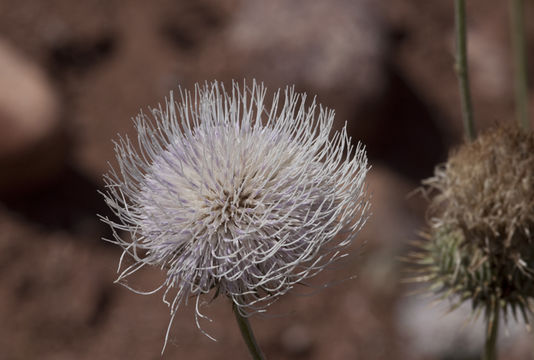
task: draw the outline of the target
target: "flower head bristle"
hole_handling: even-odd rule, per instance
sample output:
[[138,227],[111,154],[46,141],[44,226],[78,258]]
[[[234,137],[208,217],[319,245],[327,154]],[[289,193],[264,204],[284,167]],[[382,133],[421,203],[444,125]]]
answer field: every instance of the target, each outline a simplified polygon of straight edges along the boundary
[[[260,311],[296,285],[313,276],[345,254],[348,247],[367,219],[369,204],[365,191],[365,178],[368,168],[365,150],[359,145],[353,147],[345,129],[330,136],[334,115],[334,111],[306,102],[306,95],[296,93],[293,88],[286,88],[283,99],[277,91],[269,108],[265,106],[266,89],[257,83],[241,87],[235,82],[228,92],[221,83],[214,82],[195,87],[194,93],[180,90],[179,100],[175,101],[172,94],[165,106],[151,110],[151,117],[142,113],[135,119],[139,149],[127,138],[120,138],[116,145],[118,169],[112,169],[106,177],[107,191],[104,195],[107,203],[119,218],[119,222],[104,219],[114,230],[114,239],[110,241],[119,245],[134,259],[134,264],[121,270],[118,280],[122,280],[146,265],[158,266],[166,271],[166,278],[159,288],[166,288],[164,298],[171,308],[172,318],[182,302],[191,297],[196,297],[197,321],[202,315],[198,309],[200,296],[212,292],[229,297],[244,316]],[[123,239],[115,230],[123,230],[130,234],[129,239]]]

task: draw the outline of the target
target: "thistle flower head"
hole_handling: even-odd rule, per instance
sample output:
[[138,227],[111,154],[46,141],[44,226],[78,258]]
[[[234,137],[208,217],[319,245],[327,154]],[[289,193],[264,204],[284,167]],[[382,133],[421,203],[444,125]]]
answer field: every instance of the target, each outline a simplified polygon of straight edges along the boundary
[[484,311],[490,318],[496,309],[512,310],[514,317],[519,309],[528,324],[528,313],[532,311],[531,301],[534,297],[534,247],[532,235],[534,231],[534,136],[530,133],[522,132],[514,126],[503,126],[495,129],[462,147],[450,157],[446,164],[436,169],[434,176],[424,183],[436,193],[430,205],[431,218],[429,239],[423,246],[425,250],[418,260],[424,273],[421,279],[429,282],[433,290],[442,293],[444,297],[453,296],[458,304],[470,299],[475,309]]
[[[104,198],[118,218],[118,222],[104,219],[114,230],[113,242],[124,248],[124,254],[134,258],[133,264],[120,269],[118,280],[124,279],[146,265],[158,266],[166,271],[166,279],[157,289],[165,288],[164,301],[171,307],[171,323],[178,306],[192,297],[196,299],[196,318],[202,317],[198,309],[199,297],[210,292],[229,297],[244,316],[264,310],[267,305],[300,283],[321,271],[329,264],[346,255],[347,247],[367,220],[369,204],[365,192],[364,180],[368,169],[365,151],[360,145],[353,147],[345,129],[329,138],[334,116],[333,110],[318,108],[314,101],[307,105],[305,94],[296,94],[293,88],[287,88],[282,99],[279,91],[275,93],[270,106],[265,105],[266,90],[263,85],[239,86],[235,83],[228,92],[221,83],[213,83],[195,87],[194,93],[180,90],[179,100],[175,101],[172,94],[165,106],[150,110],[151,116],[140,113],[135,121],[138,134],[137,151],[129,138],[120,138],[116,145],[118,169],[112,169],[105,177],[107,188]],[[126,231],[130,237],[121,237],[116,230]]]

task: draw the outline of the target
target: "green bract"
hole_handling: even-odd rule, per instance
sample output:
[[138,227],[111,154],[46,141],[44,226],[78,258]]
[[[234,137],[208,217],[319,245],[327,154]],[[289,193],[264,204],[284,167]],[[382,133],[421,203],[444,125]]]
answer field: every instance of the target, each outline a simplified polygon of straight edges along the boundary
[[534,297],[534,251],[532,235],[534,231],[534,138],[532,134],[523,132],[511,125],[494,129],[471,143],[464,145],[450,156],[447,163],[437,168],[433,177],[424,182],[429,193],[433,195],[429,209],[429,227],[428,241],[420,243],[421,251],[412,259],[421,266],[421,275],[415,280],[428,282],[431,291],[453,300],[454,307],[470,299],[477,315],[482,310],[489,321],[499,306],[506,315],[510,309],[515,317],[519,312],[526,323],[533,308],[531,302]]

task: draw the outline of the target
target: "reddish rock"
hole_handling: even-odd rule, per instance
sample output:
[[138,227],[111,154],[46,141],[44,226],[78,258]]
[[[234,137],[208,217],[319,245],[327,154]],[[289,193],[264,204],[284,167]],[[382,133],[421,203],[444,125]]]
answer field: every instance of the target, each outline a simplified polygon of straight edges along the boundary
[[374,97],[384,89],[384,74],[383,70],[386,41],[385,27],[381,20],[373,1],[365,0],[327,0],[311,1],[301,0],[293,1],[277,0],[271,1],[254,0],[241,2],[228,26],[228,33],[225,44],[235,67],[240,69],[242,76],[256,77],[275,87],[281,87],[294,84],[300,89],[305,89],[310,95],[317,94],[324,105],[336,108],[338,127],[346,121],[352,121],[351,113],[357,106]]
[[33,187],[56,171],[61,161],[60,134],[60,106],[58,95],[45,74],[40,67],[33,63],[5,41],[0,39],[0,130],[0,194],[15,193],[19,189]]
[[0,157],[4,158],[17,155],[49,136],[57,129],[59,120],[59,105],[57,95],[42,70],[5,42],[0,39],[0,125],[2,129],[0,145]]

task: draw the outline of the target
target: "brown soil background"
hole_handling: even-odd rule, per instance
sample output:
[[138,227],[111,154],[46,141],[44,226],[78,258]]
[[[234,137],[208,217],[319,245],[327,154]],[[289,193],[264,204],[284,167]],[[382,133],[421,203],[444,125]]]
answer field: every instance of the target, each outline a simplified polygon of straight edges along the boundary
[[[355,255],[338,270],[325,272],[316,283],[358,275],[357,279],[342,282],[311,296],[287,295],[270,308],[269,315],[251,319],[259,342],[269,359],[469,359],[471,355],[452,345],[447,352],[422,352],[415,336],[400,319],[405,317],[408,287],[401,283],[405,266],[398,260],[424,226],[425,201],[418,196],[407,197],[462,138],[458,90],[454,71],[453,2],[433,0],[349,1],[296,1],[240,0],[74,1],[0,0],[0,37],[45,73],[59,105],[59,124],[44,144],[0,162],[3,178],[0,205],[0,359],[246,359],[247,355],[227,301],[219,298],[203,310],[214,320],[203,327],[219,341],[211,342],[195,326],[192,306],[182,307],[172,326],[171,343],[162,357],[160,353],[170,314],[160,295],[139,296],[113,283],[121,250],[99,239],[111,235],[95,214],[110,214],[97,190],[103,188],[102,175],[114,159],[113,140],[117,133],[134,135],[131,117],[149,106],[156,106],[175,87],[191,88],[195,82],[251,78],[262,80],[273,90],[294,83],[298,89],[317,95],[319,103],[336,108],[339,129],[346,120],[352,137],[366,144],[373,168],[367,182],[373,197],[373,215],[354,247]],[[513,84],[506,2],[472,0],[468,5],[472,86],[477,124],[481,130],[499,121],[513,121]],[[527,334],[502,339],[501,359],[525,359],[533,357]],[[150,289],[162,276],[156,269],[138,275],[135,286]],[[420,325],[454,333],[456,329],[440,328],[443,316],[425,317]],[[534,22],[529,21],[529,59],[534,60]],[[534,19],[534,8],[530,1],[527,16]]]

